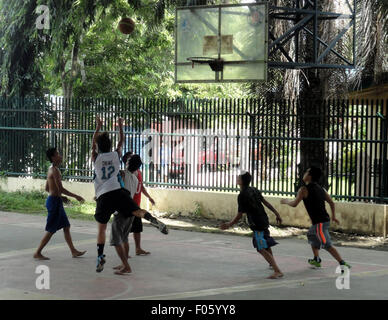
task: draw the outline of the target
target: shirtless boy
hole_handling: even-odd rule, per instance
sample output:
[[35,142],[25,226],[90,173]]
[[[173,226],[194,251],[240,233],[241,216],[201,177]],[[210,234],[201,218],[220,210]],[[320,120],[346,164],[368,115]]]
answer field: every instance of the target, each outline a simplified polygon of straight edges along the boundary
[[58,168],[62,161],[62,157],[59,153],[56,148],[49,148],[46,153],[47,157],[52,164],[48,171],[46,185],[46,190],[49,194],[49,195],[46,201],[46,205],[48,212],[47,221],[45,230],[46,232],[43,237],[37,250],[33,256],[35,259],[42,260],[49,260],[49,258],[41,254],[43,249],[47,244],[55,232],[63,228],[65,239],[70,249],[71,253],[74,258],[84,255],[87,251],[78,251],[73,244],[70,232],[70,224],[63,206],[62,194],[72,197],[83,203],[84,199],[80,196],[72,193],[64,188],[62,184],[60,172]]

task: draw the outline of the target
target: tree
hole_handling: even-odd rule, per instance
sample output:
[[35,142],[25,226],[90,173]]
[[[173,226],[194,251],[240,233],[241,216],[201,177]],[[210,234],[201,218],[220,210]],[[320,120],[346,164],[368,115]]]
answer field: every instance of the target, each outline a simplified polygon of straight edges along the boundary
[[388,71],[388,1],[370,0],[358,0],[357,5],[358,9],[357,16],[358,21],[357,26],[357,34],[362,36],[358,37],[357,56],[358,58],[356,70],[352,85],[353,87],[360,88],[362,79],[369,79],[368,83],[373,83],[378,84],[384,71]]
[[31,19],[37,6],[37,1],[13,1],[1,0],[0,3],[0,93],[3,96],[16,96],[23,97],[29,95],[40,96],[42,93],[39,85],[42,79],[41,73],[35,62],[42,50],[42,43],[33,32],[35,25],[35,19]]

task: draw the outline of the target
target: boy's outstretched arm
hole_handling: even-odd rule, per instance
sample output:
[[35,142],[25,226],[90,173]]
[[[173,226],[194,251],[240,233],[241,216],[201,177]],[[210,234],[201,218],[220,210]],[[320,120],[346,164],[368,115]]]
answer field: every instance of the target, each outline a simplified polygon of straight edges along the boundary
[[84,199],[80,196],[73,193],[64,188],[62,184],[61,177],[59,170],[60,169],[55,168],[53,171],[53,178],[56,185],[60,193],[72,197],[81,202],[84,202]]
[[96,129],[93,135],[92,144],[92,161],[94,162],[96,158],[98,153],[97,152],[97,148],[96,139],[100,130],[102,126],[102,122],[98,115],[97,117],[96,115]]
[[332,221],[337,222],[335,223],[339,223],[340,222],[336,219],[335,210],[335,205],[332,199],[329,194],[328,194],[326,190],[325,191],[325,199],[329,204],[331,209],[332,215]]
[[268,201],[263,198],[262,203],[270,210],[276,215],[276,219],[279,224],[283,223],[282,222],[282,220],[279,213],[278,212]]
[[121,157],[122,151],[122,146],[124,142],[123,124],[123,118],[120,117],[118,120],[119,126],[119,139],[116,150],[119,154],[120,158]]
[[142,183],[142,187],[141,191],[149,200],[152,204],[153,205],[155,205],[155,202],[152,197],[151,197],[146,189]]
[[305,187],[301,187],[298,192],[296,197],[294,200],[282,199],[280,203],[288,205],[292,207],[296,207],[303,199],[304,198],[306,198],[308,194],[307,188]]
[[239,212],[233,220],[229,222],[221,224],[220,227],[220,229],[225,230],[229,228],[233,225],[237,223],[242,217],[243,213]]

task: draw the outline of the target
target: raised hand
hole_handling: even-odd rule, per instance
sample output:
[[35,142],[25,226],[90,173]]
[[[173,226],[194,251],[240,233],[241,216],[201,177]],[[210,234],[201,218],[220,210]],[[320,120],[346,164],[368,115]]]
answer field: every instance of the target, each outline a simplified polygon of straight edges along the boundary
[[96,116],[96,121],[97,127],[101,128],[100,127],[102,126],[102,122],[101,118],[97,115]]

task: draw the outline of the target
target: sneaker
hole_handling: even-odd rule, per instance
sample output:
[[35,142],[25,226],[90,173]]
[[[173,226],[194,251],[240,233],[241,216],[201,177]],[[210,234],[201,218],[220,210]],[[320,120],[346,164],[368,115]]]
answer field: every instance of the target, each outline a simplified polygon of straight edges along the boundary
[[308,262],[309,264],[317,268],[320,268],[321,267],[321,263],[320,263],[321,261],[318,262],[317,260],[313,259],[309,259]]
[[160,232],[164,234],[168,234],[168,229],[166,225],[160,221],[156,219],[155,218],[155,222],[151,222],[151,226],[152,225],[157,228],[158,228]]
[[[348,263],[344,261],[341,265],[340,263],[340,266],[344,266],[348,268],[349,269],[353,268],[352,267],[352,266],[348,264]],[[344,270],[341,270],[341,273],[344,273]]]
[[97,261],[96,272],[100,272],[103,271],[104,267],[104,265],[106,261],[104,258],[105,258],[105,255],[102,255],[97,257]]

